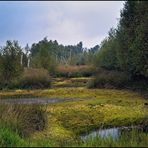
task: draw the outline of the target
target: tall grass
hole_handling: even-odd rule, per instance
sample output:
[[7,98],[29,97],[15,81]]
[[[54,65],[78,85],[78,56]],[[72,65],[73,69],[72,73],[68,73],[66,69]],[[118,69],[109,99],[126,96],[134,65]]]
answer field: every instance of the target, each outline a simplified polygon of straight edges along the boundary
[[17,147],[26,146],[28,145],[26,141],[20,137],[17,133],[11,130],[10,128],[0,125],[0,147]]
[[43,107],[38,105],[0,105],[0,125],[2,125],[6,127],[11,129],[16,132],[19,133],[20,136],[23,137],[29,136],[36,131],[42,131],[46,126],[46,121],[47,119],[45,111]]

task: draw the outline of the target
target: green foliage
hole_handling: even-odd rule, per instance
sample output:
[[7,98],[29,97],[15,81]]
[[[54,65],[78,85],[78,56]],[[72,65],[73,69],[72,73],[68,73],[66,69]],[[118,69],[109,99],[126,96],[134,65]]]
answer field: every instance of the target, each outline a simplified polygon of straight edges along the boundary
[[148,77],[148,54],[147,50],[148,46],[147,41],[148,28],[147,30],[148,18],[148,12],[147,14],[148,8],[148,3],[144,1],[126,1],[123,9],[121,12],[121,17],[118,26],[116,30],[111,29],[107,38],[102,42],[100,50],[96,56],[95,63],[95,64],[98,68],[98,66],[111,70],[119,70],[129,74],[129,78],[133,79],[133,81],[141,79],[142,77],[147,79]]
[[95,60],[95,64],[96,66],[100,66],[111,70],[113,69],[117,69],[118,68],[118,64],[116,52],[117,47],[115,30],[111,29],[109,33],[109,37],[104,40],[101,44],[101,48],[100,49],[96,56]]
[[16,133],[10,129],[0,125],[0,147],[18,147],[27,146],[27,144],[24,139],[23,139]]
[[147,35],[148,31],[146,25],[147,27],[148,19],[148,12],[147,14],[148,8],[148,4],[144,1],[127,1],[125,4],[124,8],[121,13],[121,17],[120,22],[118,28],[117,34],[117,38],[119,46],[118,51],[118,58],[120,62],[120,66],[123,70],[128,72],[133,76],[137,75],[142,75],[146,77],[148,76],[147,70],[148,68],[148,60],[147,62],[148,55],[146,51],[147,47],[148,49],[147,40]]
[[7,41],[6,44],[6,46],[2,47],[1,52],[0,60],[1,76],[1,81],[2,85],[8,85],[13,82],[12,81],[20,76],[23,70],[22,66],[21,65],[21,53],[22,51],[20,46],[19,46],[17,41]]
[[35,44],[35,42],[32,46],[30,51],[31,51],[32,62],[32,66],[37,67],[42,67],[48,69],[50,69],[50,64],[54,64],[73,65],[83,65],[87,64],[91,62],[90,58],[99,48],[99,46],[97,44],[95,47],[88,49],[83,48],[83,44],[84,43],[80,42],[76,45],[70,45],[66,46],[62,45],[59,45],[57,41],[51,41],[53,40],[48,41],[47,38],[44,38],[44,39]]
[[43,38],[45,39],[41,41],[37,44],[33,44],[33,45],[31,49],[31,53],[32,57],[31,63],[32,67],[37,68],[42,68],[47,69],[50,73],[54,73],[56,65],[56,63],[53,53],[52,53],[53,51],[51,50],[52,46],[50,46],[50,45],[46,38]]

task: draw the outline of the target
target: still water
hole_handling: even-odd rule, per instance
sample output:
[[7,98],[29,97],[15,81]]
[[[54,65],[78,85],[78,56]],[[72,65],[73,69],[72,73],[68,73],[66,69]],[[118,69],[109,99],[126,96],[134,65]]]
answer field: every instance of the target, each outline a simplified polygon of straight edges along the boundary
[[148,131],[146,130],[143,129],[145,128],[138,126],[133,126],[129,127],[117,127],[105,129],[98,129],[91,132],[87,134],[82,135],[81,138],[83,140],[87,140],[89,138],[93,138],[97,136],[101,137],[102,138],[106,138],[111,137],[115,140],[119,138],[124,132],[124,134],[128,133],[133,130],[138,130],[140,132],[145,132],[147,133]]

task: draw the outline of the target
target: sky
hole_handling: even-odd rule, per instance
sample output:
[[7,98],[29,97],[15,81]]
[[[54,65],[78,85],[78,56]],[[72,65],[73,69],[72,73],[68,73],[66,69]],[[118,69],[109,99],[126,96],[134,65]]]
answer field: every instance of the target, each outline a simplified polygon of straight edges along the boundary
[[43,1],[45,2],[37,1],[20,1],[22,2],[14,1],[0,1],[0,46],[3,46],[7,40],[18,40],[20,45],[24,46],[28,43],[30,46],[32,43],[36,43],[41,40],[45,37],[49,40],[57,40],[59,44],[68,45],[75,45],[82,40],[83,46],[89,48],[101,43],[101,42],[107,35],[111,27],[116,27],[120,16],[120,11],[123,7],[124,1],[64,1]]

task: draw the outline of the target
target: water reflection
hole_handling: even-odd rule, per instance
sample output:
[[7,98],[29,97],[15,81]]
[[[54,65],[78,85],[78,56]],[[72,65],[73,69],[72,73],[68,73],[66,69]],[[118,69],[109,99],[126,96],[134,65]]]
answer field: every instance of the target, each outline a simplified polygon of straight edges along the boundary
[[89,138],[93,138],[97,136],[101,137],[102,138],[106,138],[111,137],[115,140],[119,138],[121,135],[126,133],[126,134],[133,130],[137,130],[141,132],[143,132],[143,128],[138,126],[133,126],[129,127],[117,127],[106,129],[98,129],[89,133],[89,134],[82,135],[81,138],[83,140],[85,140]]

